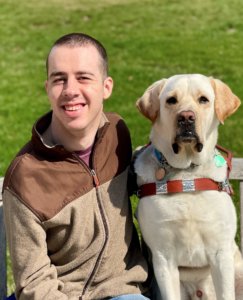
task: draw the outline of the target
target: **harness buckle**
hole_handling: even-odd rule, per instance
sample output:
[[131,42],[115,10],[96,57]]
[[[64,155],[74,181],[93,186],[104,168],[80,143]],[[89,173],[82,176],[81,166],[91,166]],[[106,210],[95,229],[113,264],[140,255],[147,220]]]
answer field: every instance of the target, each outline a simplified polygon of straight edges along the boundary
[[234,193],[231,185],[228,179],[227,179],[223,182],[219,182],[219,190],[222,191],[226,192],[230,195],[234,195],[232,194]]
[[167,183],[156,182],[156,193],[159,194],[166,194],[168,193],[167,184]]
[[196,191],[195,186],[195,184],[194,180],[182,180],[182,184],[183,192],[191,192]]

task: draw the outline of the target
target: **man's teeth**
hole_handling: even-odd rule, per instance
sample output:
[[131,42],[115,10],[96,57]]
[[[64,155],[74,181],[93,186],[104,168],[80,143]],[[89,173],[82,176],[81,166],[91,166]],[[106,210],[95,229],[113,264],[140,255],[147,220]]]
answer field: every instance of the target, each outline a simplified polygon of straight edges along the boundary
[[65,109],[65,110],[69,111],[73,111],[78,110],[83,106],[80,104],[76,105],[69,106],[71,105],[65,106],[64,105]]

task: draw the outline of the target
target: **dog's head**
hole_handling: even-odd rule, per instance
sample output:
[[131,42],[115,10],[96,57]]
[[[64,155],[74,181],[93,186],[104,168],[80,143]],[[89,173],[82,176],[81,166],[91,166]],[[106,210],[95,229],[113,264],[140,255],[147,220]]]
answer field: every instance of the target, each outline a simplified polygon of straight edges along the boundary
[[240,100],[232,92],[229,87],[220,80],[208,77],[198,74],[190,74],[188,75],[176,75],[172,77],[158,81],[151,85],[137,102],[137,107],[143,115],[152,121],[151,142],[163,153],[170,164],[175,167],[181,168],[188,167],[191,163],[200,164],[206,156],[206,151],[212,151],[217,141],[217,129],[219,122],[223,123],[225,119],[236,111],[240,104]]

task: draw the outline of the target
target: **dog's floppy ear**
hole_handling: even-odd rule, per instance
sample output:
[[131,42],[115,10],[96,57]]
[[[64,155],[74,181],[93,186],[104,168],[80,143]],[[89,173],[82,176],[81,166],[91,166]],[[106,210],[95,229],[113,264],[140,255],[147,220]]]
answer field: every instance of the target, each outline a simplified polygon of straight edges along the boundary
[[153,83],[152,85],[147,88],[142,97],[137,100],[136,105],[139,110],[142,114],[153,122],[154,122],[158,114],[159,110],[159,96],[162,89],[167,79],[163,79]]
[[235,112],[237,110],[241,103],[239,98],[235,95],[233,93],[229,87],[224,83],[218,79],[211,78],[211,83],[213,87],[215,94],[215,110],[218,120],[223,124],[225,119]]

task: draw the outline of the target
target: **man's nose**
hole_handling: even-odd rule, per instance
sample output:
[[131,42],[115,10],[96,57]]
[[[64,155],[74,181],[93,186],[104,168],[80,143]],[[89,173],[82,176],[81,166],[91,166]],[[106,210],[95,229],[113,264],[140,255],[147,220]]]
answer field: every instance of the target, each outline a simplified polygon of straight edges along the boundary
[[65,84],[64,87],[63,91],[63,95],[68,98],[73,98],[79,96],[80,92],[80,87],[78,82],[76,81],[78,80],[72,79],[68,79]]

